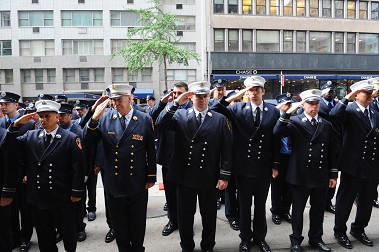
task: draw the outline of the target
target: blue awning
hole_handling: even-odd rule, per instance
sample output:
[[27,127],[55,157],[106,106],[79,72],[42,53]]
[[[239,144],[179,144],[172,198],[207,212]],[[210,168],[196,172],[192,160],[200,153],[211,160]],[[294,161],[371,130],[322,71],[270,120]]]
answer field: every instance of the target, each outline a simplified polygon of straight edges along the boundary
[[[379,75],[332,75],[310,74],[287,74],[283,73],[286,79],[295,79],[316,80],[341,80],[346,79],[357,80],[361,80],[373,78],[378,78],[379,76]],[[213,80],[222,79],[234,80],[239,79],[245,78],[252,75],[225,74],[213,74]],[[263,75],[257,74],[268,80],[273,79],[277,79],[278,81],[281,77],[280,74],[261,74]]]
[[152,95],[154,94],[154,90],[152,89],[137,89],[139,88],[135,89],[134,94],[135,98],[142,99],[146,99],[147,95]]

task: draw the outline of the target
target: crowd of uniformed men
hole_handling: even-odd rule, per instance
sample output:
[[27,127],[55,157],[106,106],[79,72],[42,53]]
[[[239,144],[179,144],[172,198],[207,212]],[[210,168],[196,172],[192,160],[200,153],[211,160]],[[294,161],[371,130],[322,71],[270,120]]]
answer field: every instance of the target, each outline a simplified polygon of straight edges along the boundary
[[[284,220],[292,224],[290,239],[290,251],[301,251],[304,209],[308,198],[310,202],[308,244],[319,251],[332,251],[322,240],[324,211],[335,214],[334,236],[341,246],[351,249],[352,245],[347,233],[347,223],[354,201],[358,207],[355,219],[350,228],[350,235],[369,247],[375,245],[365,234],[373,206],[379,207],[377,199],[379,160],[379,111],[377,98],[379,94],[379,79],[364,80],[351,85],[351,91],[341,101],[336,98],[336,85],[330,81],[321,84],[319,89],[303,90],[297,102],[291,93],[278,94],[276,106],[263,100],[265,79],[259,76],[251,76],[245,80],[243,89],[226,93],[226,80],[214,80],[212,91],[208,82],[178,83],[158,102],[151,96],[147,97],[148,106],[143,109],[133,102],[134,88],[127,84],[112,84],[105,90],[104,95],[91,106],[85,101],[77,101],[75,106],[70,105],[65,96],[40,95],[37,102],[29,104],[21,113],[19,109],[19,95],[8,92],[1,92],[0,101],[3,116],[0,120],[0,186],[1,190],[0,213],[0,251],[8,252],[19,247],[20,251],[28,251],[34,226],[37,234],[39,250],[43,252],[59,251],[55,243],[63,239],[65,251],[76,251],[77,242],[86,240],[84,217],[91,221],[96,219],[96,190],[97,174],[101,171],[104,187],[108,231],[105,242],[116,241],[119,252],[144,251],[148,189],[156,183],[156,164],[161,164],[169,219],[161,234],[167,236],[179,229],[182,252],[194,251],[193,227],[197,201],[202,219],[202,237],[200,245],[202,251],[212,251],[215,245],[216,221],[220,195],[224,196],[226,216],[232,229],[240,231],[239,251],[247,252],[254,243],[264,252],[272,250],[266,242],[267,227],[265,207],[270,185],[272,222],[278,225]],[[335,207],[330,200],[334,197],[338,174],[340,175]]]

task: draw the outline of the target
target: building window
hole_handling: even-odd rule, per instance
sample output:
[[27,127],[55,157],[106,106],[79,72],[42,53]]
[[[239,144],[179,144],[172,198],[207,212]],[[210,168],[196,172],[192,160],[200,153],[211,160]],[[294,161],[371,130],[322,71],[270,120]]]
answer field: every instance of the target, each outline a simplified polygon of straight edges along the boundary
[[214,44],[214,51],[225,51],[225,37],[224,30],[214,30],[215,41]]
[[195,0],[164,0],[164,3],[167,4],[194,4],[195,2]]
[[306,52],[306,32],[304,31],[297,31],[296,34],[296,52]]
[[61,12],[62,16],[62,26],[102,26],[103,24],[102,15],[102,11],[88,11],[85,10],[81,11],[63,11]]
[[111,11],[111,26],[132,26],[130,27],[140,26],[141,24],[140,15],[137,13],[129,11]]
[[283,52],[293,52],[293,32],[291,31],[283,31]]
[[196,43],[194,42],[178,42],[180,43],[176,43],[175,46],[179,48],[191,51],[196,51]]
[[132,72],[128,71],[128,82],[136,82],[138,79],[138,72]]
[[252,14],[252,0],[243,0],[242,3],[242,13],[245,14]]
[[379,19],[379,2],[371,2],[371,19],[375,19],[375,20]]
[[112,54],[116,52],[125,47],[126,41],[127,40],[112,40],[111,42],[112,46],[111,50]]
[[256,44],[257,48],[257,52],[268,51],[274,52],[278,52],[279,50],[279,31],[269,31],[257,30],[257,42]]
[[253,31],[251,30],[243,30],[242,33],[242,51],[252,52],[253,50]]
[[359,34],[359,53],[378,53],[378,47],[379,35],[377,34]]
[[305,16],[306,14],[306,1],[304,0],[297,0],[296,3],[297,1],[296,10],[296,15],[299,16]]
[[29,69],[22,69],[21,72],[22,79],[22,83],[31,83],[31,70]]
[[284,0],[283,11],[283,15],[286,16],[293,16],[293,0]]
[[239,51],[239,31],[237,30],[229,30],[228,33],[228,51],[234,52]]
[[350,19],[355,19],[356,3],[356,1],[347,1],[347,18]]
[[315,52],[322,53],[331,52],[331,33],[329,32],[310,32],[309,36],[310,36],[309,42],[310,52]]
[[11,41],[9,40],[5,41],[0,41],[0,56],[5,56],[12,55],[12,52]]
[[344,1],[342,1],[336,0],[335,3],[335,18],[344,18]]
[[310,8],[309,12],[309,16],[312,17],[318,17],[319,15],[319,1],[317,0],[310,0],[310,4],[309,8]]
[[5,84],[12,84],[13,82],[13,69],[5,69]]
[[10,27],[11,22],[10,21],[10,11],[0,11],[0,27]]
[[56,70],[54,69],[47,69],[47,82],[50,83],[55,83],[56,77]]
[[34,71],[35,83],[43,83],[43,69],[35,69]]
[[112,81],[115,82],[122,82],[124,80],[123,75],[124,77],[124,68],[113,68],[112,71]]
[[224,13],[224,0],[214,0],[214,13]]
[[75,69],[64,69],[64,82],[67,83],[74,83],[75,81]]
[[104,82],[104,68],[95,68],[94,71],[94,81],[97,82]]
[[168,81],[195,81],[196,79],[196,70],[174,70],[171,69],[167,70],[167,77]]
[[359,4],[359,19],[368,19],[368,2],[360,1]]
[[233,14],[239,13],[238,12],[238,0],[228,0],[228,13]]
[[52,26],[54,25],[53,18],[53,11],[19,11],[18,15],[19,15],[18,19],[20,28],[21,27],[33,27],[48,26]]
[[328,18],[332,17],[332,1],[330,0],[323,0],[322,3],[322,17]]
[[279,0],[270,0],[270,15],[275,16],[275,15],[279,15],[280,14],[279,11]]
[[195,16],[178,16],[179,22],[177,24],[177,30],[195,30]]
[[265,15],[266,13],[266,0],[256,0],[256,14],[259,15]]
[[63,55],[72,55],[70,54],[79,55],[103,55],[103,41],[101,40],[63,40]]
[[356,52],[356,34],[354,33],[348,33],[347,36],[347,53],[350,53],[355,54]]
[[142,81],[144,82],[148,82],[152,81],[152,68],[146,68],[142,70]]
[[20,56],[53,56],[55,53],[54,45],[54,41],[52,40],[21,40],[20,43]]
[[334,52],[337,53],[343,53],[344,51],[344,34],[340,32],[336,32],[335,34],[334,41]]
[[89,69],[79,69],[80,82],[89,82],[90,78],[89,77]]

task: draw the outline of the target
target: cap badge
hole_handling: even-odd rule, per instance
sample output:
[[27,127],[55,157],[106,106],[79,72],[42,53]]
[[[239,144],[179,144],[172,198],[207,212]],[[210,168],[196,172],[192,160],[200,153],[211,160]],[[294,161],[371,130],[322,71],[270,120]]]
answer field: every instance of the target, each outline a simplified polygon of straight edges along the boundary
[[289,97],[287,98],[291,97],[291,93],[287,92],[286,95],[286,97]]
[[217,83],[218,82],[220,85],[222,83],[222,79],[218,79]]
[[41,94],[38,96],[42,98],[44,95],[45,94]]
[[114,84],[112,84],[112,89],[115,89],[116,87],[116,85]]
[[302,122],[306,122],[307,120],[307,118],[305,116],[303,119],[302,117]]
[[316,93],[315,90],[312,90],[311,93],[314,94]]
[[3,97],[6,96],[6,92],[1,92],[1,96]]
[[47,105],[47,102],[46,101],[42,101],[42,105]]
[[133,116],[132,119],[135,121],[138,119],[137,116]]
[[80,104],[80,101],[78,100],[77,99],[75,103],[77,104]]

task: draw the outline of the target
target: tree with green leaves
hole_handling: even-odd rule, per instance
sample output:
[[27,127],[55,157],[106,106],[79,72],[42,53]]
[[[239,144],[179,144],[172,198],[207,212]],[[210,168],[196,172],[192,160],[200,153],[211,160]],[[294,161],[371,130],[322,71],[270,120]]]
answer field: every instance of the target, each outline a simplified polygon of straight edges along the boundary
[[113,54],[113,56],[119,55],[123,57],[127,64],[128,72],[137,72],[151,66],[153,62],[157,61],[161,67],[162,63],[164,67],[164,73],[165,89],[168,90],[167,79],[167,67],[169,64],[178,63],[187,66],[190,59],[194,59],[198,62],[200,58],[196,52],[184,49],[178,46],[179,38],[176,34],[177,28],[177,24],[181,21],[175,14],[165,13],[162,9],[162,5],[160,0],[146,0],[153,5],[151,8],[141,9],[127,9],[131,12],[136,13],[140,16],[140,26],[135,27],[128,29],[127,38],[125,46]]

